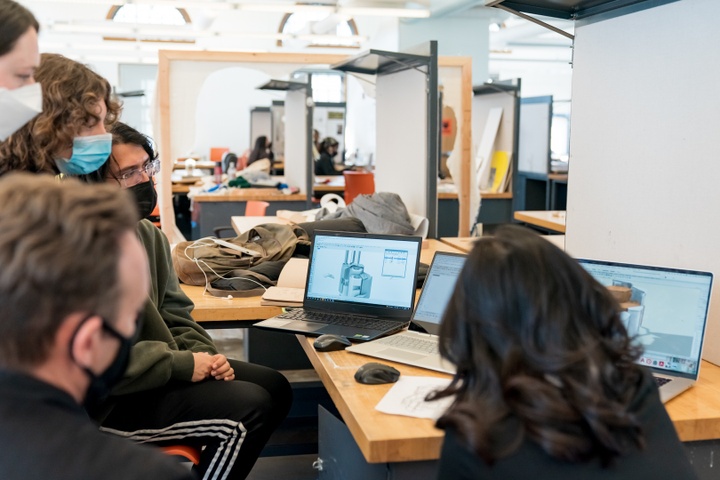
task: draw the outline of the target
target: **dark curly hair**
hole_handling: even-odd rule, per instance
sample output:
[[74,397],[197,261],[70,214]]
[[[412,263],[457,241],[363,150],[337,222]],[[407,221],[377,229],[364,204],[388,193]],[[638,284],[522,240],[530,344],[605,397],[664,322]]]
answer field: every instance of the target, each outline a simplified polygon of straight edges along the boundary
[[92,127],[102,120],[97,113],[97,105],[104,101],[108,111],[104,121],[108,129],[117,119],[121,110],[120,104],[113,99],[109,82],[86,66],[61,55],[60,54],[41,54],[40,66],[35,72],[35,80],[41,84],[43,97],[43,111],[0,145],[0,175],[17,170],[34,172],[59,173],[54,161],[58,153],[72,146],[74,138],[82,127]]
[[596,458],[606,465],[632,447],[644,447],[644,441],[639,421],[629,409],[641,383],[642,370],[635,362],[641,351],[632,344],[619,317],[619,306],[609,292],[568,255],[533,232],[518,226],[500,227],[493,236],[480,238],[469,255],[442,320],[440,335],[440,353],[458,367],[450,386],[434,397],[455,396],[453,404],[437,422],[438,428],[453,428],[467,445],[489,464],[512,453],[526,440],[535,443],[550,456],[564,461],[581,462]]

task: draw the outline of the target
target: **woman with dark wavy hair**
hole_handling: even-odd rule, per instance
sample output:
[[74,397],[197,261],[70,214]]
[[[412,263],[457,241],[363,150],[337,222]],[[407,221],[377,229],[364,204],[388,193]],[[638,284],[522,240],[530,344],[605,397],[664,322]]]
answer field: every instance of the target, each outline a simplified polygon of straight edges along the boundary
[[117,120],[121,106],[111,98],[111,87],[105,79],[86,66],[58,54],[42,54],[40,64],[35,73],[35,80],[41,84],[43,112],[36,117],[0,144],[0,175],[16,170],[53,174],[62,173],[73,175],[86,174],[96,170],[107,161],[112,145],[112,136],[105,130]]
[[436,397],[454,396],[454,402],[436,424],[446,431],[439,468],[440,479],[600,479],[692,479],[696,477],[661,401],[653,378],[647,370],[635,363],[641,352],[631,342],[619,317],[619,306],[607,290],[590,276],[578,263],[549,242],[523,227],[509,226],[498,229],[495,235],[479,239],[470,253],[443,318],[440,334],[440,353],[458,367],[451,385]]

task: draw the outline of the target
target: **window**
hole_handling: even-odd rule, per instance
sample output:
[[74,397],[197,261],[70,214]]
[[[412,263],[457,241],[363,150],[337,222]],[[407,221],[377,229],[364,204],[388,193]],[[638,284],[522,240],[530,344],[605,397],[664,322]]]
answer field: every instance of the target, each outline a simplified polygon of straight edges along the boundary
[[[190,17],[184,9],[161,5],[139,4],[126,4],[119,6],[113,6],[108,13],[107,18],[115,22],[122,24],[139,25],[156,25],[160,27],[169,27],[190,25],[191,21]],[[172,39],[168,38],[168,34],[164,33],[156,38],[148,37],[144,35],[143,38],[131,37],[109,37],[105,36],[103,40],[116,41],[143,41],[147,42],[162,41],[170,41],[178,43],[195,43],[195,39],[182,38]]]

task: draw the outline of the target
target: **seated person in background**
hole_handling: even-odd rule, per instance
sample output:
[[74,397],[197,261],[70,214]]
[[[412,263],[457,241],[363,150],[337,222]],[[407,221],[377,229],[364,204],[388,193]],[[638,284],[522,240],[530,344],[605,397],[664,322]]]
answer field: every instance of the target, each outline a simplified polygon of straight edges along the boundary
[[154,449],[101,433],[89,419],[81,404],[93,403],[109,392],[126,367],[132,339],[136,332],[149,286],[147,259],[134,231],[137,217],[129,196],[107,186],[88,187],[76,181],[58,182],[53,177],[14,173],[0,179],[0,364],[0,465],[3,480],[16,480],[63,478],[77,480],[192,479],[191,473],[174,459]]
[[248,166],[257,161],[263,159],[268,159],[272,165],[274,155],[271,149],[271,143],[266,136],[259,136],[256,140],[253,150],[249,153],[247,164]]
[[619,307],[614,298],[573,259],[541,237],[521,227],[502,227],[492,236],[480,238],[469,255],[442,320],[440,335],[440,353],[458,367],[451,385],[436,397],[455,396],[454,402],[436,424],[446,432],[439,465],[440,479],[537,479],[697,479],[660,398],[654,379],[648,370],[635,363],[641,352],[628,336],[619,316]]
[[314,172],[315,170],[315,175],[341,175],[343,170],[336,169],[334,159],[338,152],[338,141],[332,137],[327,137],[320,143],[320,156],[315,161]]
[[[32,96],[32,100],[40,102],[40,86],[34,86],[34,71],[38,66],[40,58],[38,47],[38,38],[39,24],[31,12],[21,5],[12,0],[0,0],[0,112],[4,112],[0,119],[0,142],[19,128],[37,113],[37,109],[28,104],[34,102],[22,101],[18,98],[18,94],[22,94],[26,98]],[[5,113],[11,107],[19,110],[21,114],[12,116]]]
[[37,116],[0,144],[0,175],[15,170],[55,174],[60,173],[75,175],[93,172],[106,162],[111,150],[112,137],[105,129],[114,122],[120,111],[120,105],[110,98],[111,88],[107,81],[85,66],[57,54],[42,54],[40,67],[35,71],[35,79],[41,84],[43,95],[43,111]]
[[[209,334],[192,319],[193,303],[181,290],[172,264],[169,245],[164,234],[147,220],[143,219],[137,225],[137,232],[150,260],[151,288],[144,310],[144,324],[134,345],[127,373],[104,405],[94,413],[105,431],[140,442],[161,443],[173,442],[204,447],[198,468],[201,478],[243,479],[247,476],[271,434],[286,417],[292,402],[292,390],[285,377],[274,369],[229,359],[219,354]],[[157,198],[152,177],[159,169],[158,157],[149,138],[119,121],[112,127],[113,145],[109,161],[85,180],[106,182],[131,192],[144,219],[155,207]]]

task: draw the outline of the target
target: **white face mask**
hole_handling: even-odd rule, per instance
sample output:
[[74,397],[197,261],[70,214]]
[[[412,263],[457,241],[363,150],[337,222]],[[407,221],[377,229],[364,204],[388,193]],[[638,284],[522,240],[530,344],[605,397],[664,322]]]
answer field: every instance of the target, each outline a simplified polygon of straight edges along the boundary
[[0,88],[0,118],[0,141],[3,141],[37,115],[42,111],[42,91],[39,83],[34,83],[17,89],[11,90]]

